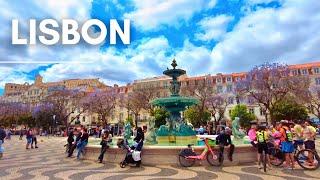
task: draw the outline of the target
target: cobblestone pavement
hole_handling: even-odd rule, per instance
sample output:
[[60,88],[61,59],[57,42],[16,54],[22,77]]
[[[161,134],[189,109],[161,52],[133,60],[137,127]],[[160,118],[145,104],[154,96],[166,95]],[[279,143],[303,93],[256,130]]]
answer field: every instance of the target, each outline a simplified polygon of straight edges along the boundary
[[[320,170],[312,171],[306,171],[301,169],[289,170],[285,170],[281,168],[274,168],[266,173],[258,169],[256,165],[252,164],[239,166],[232,166],[219,168],[211,167],[198,166],[190,168],[184,168],[177,166],[160,166],[153,167],[147,166],[143,166],[139,168],[134,167],[120,168],[118,164],[114,164],[108,163],[104,164],[100,164],[96,162],[83,160],[79,161],[73,158],[66,158],[64,152],[63,146],[65,142],[65,138],[50,137],[49,139],[44,137],[39,137],[39,149],[35,149],[25,150],[25,139],[19,141],[17,137],[13,137],[12,140],[6,140],[4,146],[6,150],[3,159],[0,160],[0,180],[19,179],[27,180],[28,179],[39,179],[43,180],[50,179],[85,179],[89,180],[108,179],[181,179],[226,179],[230,180],[237,179],[273,179],[271,180],[282,179],[298,180],[305,179],[319,179],[320,175]],[[318,151],[320,148],[318,140],[317,145]]]

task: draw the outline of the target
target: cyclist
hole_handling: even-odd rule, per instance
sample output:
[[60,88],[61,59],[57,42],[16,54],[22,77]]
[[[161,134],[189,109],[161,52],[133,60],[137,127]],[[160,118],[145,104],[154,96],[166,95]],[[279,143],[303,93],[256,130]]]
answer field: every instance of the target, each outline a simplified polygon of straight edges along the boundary
[[294,141],[294,148],[297,149],[302,150],[303,148],[304,141],[303,140],[303,132],[302,134],[303,129],[301,125],[301,121],[299,121],[294,125],[293,129]]
[[258,162],[259,169],[262,169],[261,165],[262,159],[261,160],[261,155],[263,152],[264,151],[267,156],[267,163],[270,169],[271,167],[271,166],[268,153],[268,146],[267,144],[268,140],[268,136],[269,136],[266,130],[266,126],[261,125],[259,126],[258,127],[258,131],[256,133],[256,137],[258,152],[259,161]]
[[291,169],[294,169],[294,158],[293,151],[294,153],[293,138],[293,134],[290,129],[289,127],[290,123],[286,120],[281,120],[280,123],[279,128],[281,135],[281,139],[280,137],[281,142],[281,146],[282,146],[281,150],[285,155],[286,162],[287,168],[290,168],[290,164],[291,165]]
[[[309,121],[304,121],[304,123],[302,125],[303,129],[302,134],[303,132],[303,138],[305,139],[304,143],[305,147],[305,149],[308,149],[314,151],[315,149],[315,145],[316,129],[312,126],[310,125]],[[311,153],[308,154],[309,165],[312,166],[313,166],[313,158]]]

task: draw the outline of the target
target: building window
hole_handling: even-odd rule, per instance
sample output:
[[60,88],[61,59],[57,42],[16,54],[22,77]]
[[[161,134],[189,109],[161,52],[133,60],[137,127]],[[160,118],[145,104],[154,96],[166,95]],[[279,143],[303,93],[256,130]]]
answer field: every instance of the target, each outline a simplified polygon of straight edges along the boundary
[[308,73],[307,69],[304,69],[301,71],[303,75],[307,75]]
[[217,86],[217,93],[222,93],[223,91],[223,87],[221,86]]
[[232,85],[227,85],[227,92],[232,92],[233,88]]
[[217,78],[217,82],[220,83],[221,83],[221,78]]
[[254,114],[254,110],[255,109],[251,108],[249,110],[250,113]]
[[231,80],[231,77],[228,77],[226,78],[227,82],[231,82],[232,78]]
[[315,81],[316,85],[320,85],[320,78],[315,78]]
[[212,83],[211,80],[209,80],[206,82],[210,85]]
[[298,70],[292,70],[292,74],[294,75],[298,75]]
[[314,68],[314,72],[315,74],[319,74],[320,73],[320,69],[318,68]]
[[86,119],[84,115],[82,118],[82,122],[85,122]]
[[228,104],[233,104],[234,100],[234,98],[233,97],[229,97],[228,100]]

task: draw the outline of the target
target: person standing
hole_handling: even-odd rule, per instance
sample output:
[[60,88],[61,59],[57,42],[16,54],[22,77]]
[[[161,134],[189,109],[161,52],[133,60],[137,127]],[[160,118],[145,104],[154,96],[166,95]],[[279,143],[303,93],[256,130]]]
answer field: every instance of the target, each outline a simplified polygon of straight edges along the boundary
[[33,133],[31,129],[29,129],[26,133],[26,138],[27,142],[26,145],[26,149],[29,149],[29,145],[33,144],[32,143]]
[[4,142],[5,136],[6,138],[6,133],[3,126],[1,124],[0,127],[0,159],[3,157],[4,149],[2,145]]
[[23,136],[23,129],[21,127],[19,140],[22,140]]
[[[289,126],[289,122],[286,120],[282,120],[280,126],[281,139],[282,151],[285,155],[286,162],[287,168],[295,169],[294,168],[295,164],[294,162],[294,158],[293,151],[294,153],[293,138],[293,134],[290,129]],[[290,166],[291,164],[291,168]]]
[[300,120],[299,122],[296,123],[293,128],[294,142],[294,147],[300,149],[298,150],[302,150],[303,148],[304,141],[303,140],[303,132],[302,134],[303,129],[301,125],[302,124]]
[[[37,133],[35,129],[33,130],[32,139],[31,146],[32,150],[34,147],[37,148],[38,148],[37,143],[37,139],[36,135]],[[34,143],[35,146],[33,146]]]
[[263,160],[262,161],[261,156],[263,152],[267,155],[267,163],[270,169],[271,167],[268,150],[268,144],[267,146],[268,140],[269,134],[268,134],[265,126],[260,125],[258,128],[258,131],[256,133],[257,142],[258,154],[259,159],[258,163],[259,169],[263,169],[262,168],[261,164]]
[[[312,126],[310,125],[309,121],[304,121],[304,123],[302,125],[303,129],[302,134],[303,132],[304,143],[305,149],[309,149],[310,150],[315,151],[315,147],[316,129]],[[308,162],[310,166],[312,166],[314,165],[314,161],[313,157],[311,153],[309,153],[308,156]]]
[[84,150],[88,142],[89,134],[88,136],[87,130],[88,129],[84,128],[83,127],[80,139],[78,144],[77,145],[78,151],[77,158],[79,161],[81,154],[83,155],[84,154]]
[[100,143],[101,147],[101,152],[98,158],[100,164],[101,163],[103,162],[104,155],[106,151],[109,147],[108,143],[112,142],[112,135],[107,131],[106,130],[102,137],[102,139]]

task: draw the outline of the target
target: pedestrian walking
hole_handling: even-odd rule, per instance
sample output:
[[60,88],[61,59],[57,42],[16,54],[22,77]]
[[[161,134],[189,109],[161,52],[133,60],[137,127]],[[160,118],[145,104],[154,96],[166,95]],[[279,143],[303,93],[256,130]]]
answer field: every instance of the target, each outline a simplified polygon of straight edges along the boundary
[[0,159],[3,157],[4,149],[2,145],[4,142],[5,136],[6,138],[6,133],[3,126],[1,124],[0,127]]

